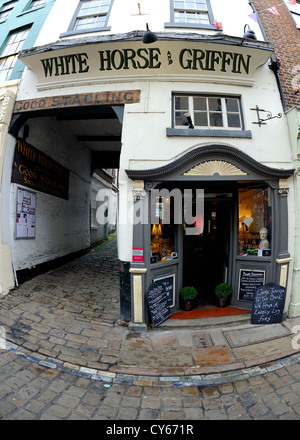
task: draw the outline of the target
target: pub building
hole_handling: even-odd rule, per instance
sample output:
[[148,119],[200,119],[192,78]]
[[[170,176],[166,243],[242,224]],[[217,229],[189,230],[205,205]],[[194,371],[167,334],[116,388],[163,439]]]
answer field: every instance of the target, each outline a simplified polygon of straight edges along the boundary
[[[288,316],[293,250],[294,203],[293,198],[293,167],[288,129],[278,88],[278,79],[273,68],[273,46],[264,39],[258,24],[249,18],[252,11],[247,1],[196,0],[192,1],[138,2],[108,1],[69,1],[57,0],[33,49],[21,51],[20,59],[27,67],[19,87],[9,131],[11,137],[24,139],[24,126],[32,133],[38,130],[39,137],[33,135],[31,145],[67,168],[57,147],[61,138],[67,143],[70,132],[63,132],[64,122],[90,154],[93,165],[119,169],[118,255],[120,262],[120,314],[132,330],[143,331],[151,321],[146,296],[153,283],[166,283],[171,314],[180,310],[179,290],[184,286],[194,286],[198,292],[198,307],[215,304],[214,288],[218,283],[227,282],[232,288],[231,306],[251,310],[254,288],[272,281],[286,288],[284,318]],[[55,148],[46,140],[52,123]],[[70,151],[78,145],[70,139]],[[69,185],[69,195],[75,190]],[[26,261],[26,251],[23,247],[23,257]]]

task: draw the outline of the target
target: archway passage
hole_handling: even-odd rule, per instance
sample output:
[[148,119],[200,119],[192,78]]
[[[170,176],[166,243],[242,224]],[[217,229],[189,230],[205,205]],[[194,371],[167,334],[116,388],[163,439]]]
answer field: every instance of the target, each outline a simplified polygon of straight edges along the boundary
[[[6,221],[6,233],[12,245],[13,253],[13,261],[16,283],[50,269],[82,254],[88,252],[98,239],[106,238],[111,229],[116,228],[116,214],[114,223],[110,225],[107,219],[109,202],[103,212],[105,216],[102,223],[96,219],[97,210],[113,195],[115,215],[117,207],[117,173],[112,170],[118,170],[120,156],[124,105],[85,105],[81,106],[38,110],[28,110],[14,113],[10,125],[9,132],[12,136],[8,144],[6,163],[12,171],[12,179],[6,185],[8,195],[11,191],[12,199],[7,195],[8,206],[7,215],[10,220]],[[31,236],[17,235],[15,232],[22,221],[25,225],[31,222]],[[29,211],[25,211],[23,203],[30,200]],[[52,190],[58,187],[63,187],[63,192]],[[109,195],[108,199],[104,199],[104,193]],[[99,189],[103,194],[98,197]],[[15,109],[19,108],[17,101]]]
[[[123,116],[123,105],[118,106],[98,105],[97,106],[71,107],[52,109],[28,111],[19,113],[14,113],[10,125],[9,132],[15,137],[21,136],[26,139],[29,135],[28,128],[33,124],[41,119],[48,122],[48,127],[50,131],[57,125],[60,127],[61,131],[65,131],[67,135],[72,135],[71,141],[80,144],[87,148],[91,154],[91,172],[98,168],[119,168],[119,161],[121,149],[121,139]],[[28,127],[24,130],[24,126]]]

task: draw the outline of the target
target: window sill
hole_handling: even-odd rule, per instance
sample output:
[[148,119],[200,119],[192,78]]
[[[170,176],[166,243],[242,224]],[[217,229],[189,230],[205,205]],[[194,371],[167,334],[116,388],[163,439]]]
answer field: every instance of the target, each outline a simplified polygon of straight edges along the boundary
[[198,24],[174,22],[167,22],[163,24],[165,28],[178,28],[197,29],[209,29],[217,31],[222,31],[222,28],[217,29],[215,25],[209,24]]
[[227,129],[223,130],[203,129],[183,129],[167,128],[166,133],[168,137],[176,136],[195,137],[213,137],[248,138],[252,138],[252,132],[249,130],[233,130]]
[[26,10],[19,14],[18,13],[18,17],[20,17],[27,14],[31,13],[35,11],[40,11],[43,7],[44,9],[46,5],[45,4],[38,7],[31,9]]
[[64,37],[77,35],[90,33],[106,31],[110,31],[111,29],[111,27],[109,26],[107,27],[91,28],[87,29],[77,30],[68,31],[61,34],[60,34],[59,38]]

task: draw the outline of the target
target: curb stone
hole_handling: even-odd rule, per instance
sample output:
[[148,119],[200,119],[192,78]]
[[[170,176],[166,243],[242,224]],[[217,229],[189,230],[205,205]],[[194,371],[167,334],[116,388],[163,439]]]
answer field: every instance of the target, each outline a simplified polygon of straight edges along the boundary
[[69,370],[70,374],[93,380],[100,380],[107,383],[135,382],[136,384],[139,382],[160,383],[161,385],[171,383],[176,387],[183,386],[198,386],[213,385],[234,382],[260,375],[277,370],[300,361],[300,353],[276,360],[270,363],[264,364],[258,366],[229,371],[218,373],[189,376],[150,376],[118,374],[116,373],[77,366],[78,365],[63,362],[55,359],[46,357],[42,359],[31,354],[27,354],[21,351],[19,347],[15,344],[9,343],[8,351],[17,355],[22,356],[34,363],[36,363],[46,368],[53,369],[57,369],[63,371]]

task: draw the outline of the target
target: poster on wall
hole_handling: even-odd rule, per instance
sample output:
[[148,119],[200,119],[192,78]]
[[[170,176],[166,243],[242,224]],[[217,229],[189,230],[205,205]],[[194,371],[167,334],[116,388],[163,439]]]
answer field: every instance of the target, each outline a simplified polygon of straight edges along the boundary
[[16,228],[15,239],[34,239],[36,231],[36,194],[30,191],[19,188],[17,190],[17,196],[16,219]]
[[253,301],[254,293],[257,288],[265,284],[265,270],[240,269],[239,282],[239,290],[238,299],[242,301]]

